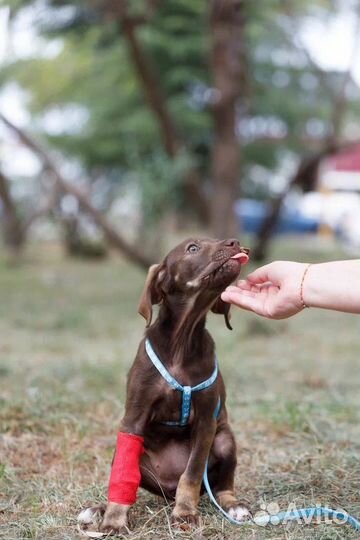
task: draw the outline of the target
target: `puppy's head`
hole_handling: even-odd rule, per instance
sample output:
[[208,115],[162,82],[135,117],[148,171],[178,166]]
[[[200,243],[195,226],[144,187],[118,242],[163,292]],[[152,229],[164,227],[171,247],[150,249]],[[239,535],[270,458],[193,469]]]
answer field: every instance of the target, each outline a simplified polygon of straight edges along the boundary
[[146,320],[149,327],[152,317],[152,305],[161,303],[167,298],[176,297],[181,304],[188,304],[192,302],[195,310],[197,305],[206,310],[211,309],[216,313],[224,314],[227,326],[231,328],[229,322],[229,313],[230,305],[223,302],[220,298],[221,292],[239,276],[241,266],[247,262],[249,250],[241,246],[237,239],[219,240],[207,239],[190,239],[186,240],[173,249],[160,264],[150,267],[139,306],[139,312]]

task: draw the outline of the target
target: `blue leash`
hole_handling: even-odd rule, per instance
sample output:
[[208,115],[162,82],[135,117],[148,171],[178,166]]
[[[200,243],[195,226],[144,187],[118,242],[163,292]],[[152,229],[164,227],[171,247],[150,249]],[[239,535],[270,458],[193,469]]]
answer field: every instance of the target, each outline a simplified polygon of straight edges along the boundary
[[318,517],[322,517],[334,520],[335,519],[340,521],[344,524],[346,523],[352,526],[356,530],[360,532],[360,521],[345,512],[341,512],[325,507],[311,507],[288,511],[283,511],[273,515],[269,515],[265,514],[256,518],[256,521],[249,520],[245,521],[238,521],[233,518],[219,505],[214,496],[211,489],[208,478],[208,461],[206,464],[203,479],[205,487],[211,501],[214,505],[224,516],[229,522],[235,525],[255,525],[264,526],[268,524],[278,524],[282,522],[311,519]]

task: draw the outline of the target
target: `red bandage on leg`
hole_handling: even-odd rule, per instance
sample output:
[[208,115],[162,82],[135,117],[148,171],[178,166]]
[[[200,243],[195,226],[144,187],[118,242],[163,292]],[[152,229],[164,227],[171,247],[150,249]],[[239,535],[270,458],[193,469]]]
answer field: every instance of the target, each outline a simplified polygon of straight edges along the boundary
[[108,492],[108,501],[120,504],[131,505],[136,501],[137,490],[140,484],[141,476],[139,464],[141,456],[144,450],[143,446],[144,438],[140,436],[122,432],[119,432],[117,438],[117,444],[111,471]]

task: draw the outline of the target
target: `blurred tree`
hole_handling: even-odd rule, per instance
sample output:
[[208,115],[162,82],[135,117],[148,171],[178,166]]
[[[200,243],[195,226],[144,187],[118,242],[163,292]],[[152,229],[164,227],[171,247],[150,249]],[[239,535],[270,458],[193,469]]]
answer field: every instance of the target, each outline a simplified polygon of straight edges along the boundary
[[211,222],[212,228],[220,238],[237,235],[238,226],[233,209],[233,204],[239,194],[240,148],[237,136],[237,121],[239,120],[237,110],[243,102],[248,75],[247,70],[247,58],[245,42],[245,15],[244,2],[237,0],[212,0],[211,5],[211,11],[210,15],[212,40],[211,55],[211,65],[214,82],[214,96],[211,103],[214,122],[214,138],[212,156],[212,174],[213,180]]
[[[24,7],[30,7],[38,32],[47,39],[60,38],[60,52],[53,58],[41,55],[9,63],[0,78],[0,84],[15,80],[29,92],[28,104],[34,119],[33,128],[45,135],[53,147],[80,160],[90,179],[105,175],[109,182],[123,182],[129,177],[127,170],[137,170],[136,180],[143,194],[144,212],[153,221],[170,207],[187,211],[189,205],[197,216],[208,217],[210,207],[212,233],[222,236],[232,234],[236,225],[232,203],[240,191],[240,178],[244,192],[252,193],[258,184],[255,168],[261,166],[269,179],[286,155],[294,156],[323,148],[333,129],[334,98],[342,84],[342,77],[335,73],[322,71],[314,62],[301,41],[301,30],[308,17],[327,18],[339,8],[335,0],[270,0],[265,3],[246,0],[218,0],[193,2],[189,0],[80,1],[48,0],[40,4],[29,0],[8,0],[14,21]],[[151,183],[147,180],[154,154],[165,160],[162,170],[182,171],[169,174],[168,190],[173,196],[165,197],[164,181],[158,182],[155,172]],[[346,97],[341,105],[344,124],[350,113],[358,113],[356,92],[350,80]],[[263,196],[271,194],[270,181],[263,185]],[[57,119],[57,129],[48,129],[53,118]],[[339,126],[339,140],[344,137]]]
[[[322,102],[324,113],[322,136],[317,138],[316,146],[305,144],[301,151],[303,155],[294,173],[280,194],[273,198],[269,212],[261,226],[257,236],[257,242],[252,254],[254,260],[262,261],[266,256],[269,244],[277,223],[285,197],[294,187],[300,188],[304,193],[315,189],[320,165],[325,158],[336,153],[344,147],[351,145],[357,141],[344,142],[344,129],[347,119],[354,115],[360,116],[360,90],[353,81],[351,74],[356,58],[358,46],[358,37],[360,33],[360,1],[356,0],[353,4],[353,10],[355,21],[354,41],[348,67],[343,73],[332,73],[326,72],[314,64],[309,54],[299,40],[297,46],[305,55],[308,64],[316,69],[317,80],[315,89],[319,91],[317,102],[321,103],[321,94],[327,97]],[[314,110],[309,121],[320,127],[321,114]],[[293,7],[287,6],[286,11],[287,16],[293,16]],[[314,79],[308,90],[314,91],[314,84],[316,79]],[[305,117],[306,109],[301,112]],[[302,77],[307,76],[305,71]],[[307,85],[311,82],[309,78]]]
[[[64,176],[50,156],[38,142],[0,113],[0,119],[10,130],[14,132],[22,143],[32,151],[38,157],[42,164],[43,168],[53,179],[53,184],[51,196],[48,203],[42,208],[40,207],[33,213],[28,222],[29,224],[43,213],[47,212],[49,208],[48,204],[53,207],[59,193],[64,193],[69,195],[77,201],[79,205],[86,213],[90,215],[94,222],[103,233],[109,244],[121,252],[132,262],[146,269],[152,264],[153,260],[149,258],[141,251],[132,246],[116,231],[102,214],[91,202],[87,194],[69,181]],[[74,247],[73,241],[78,242],[78,231],[75,227],[75,235],[70,237],[68,246],[70,253]],[[80,248],[89,252],[84,244]],[[74,227],[70,221],[68,230]],[[95,256],[99,256],[98,252]]]
[[[141,159],[147,159],[161,143],[169,157],[174,158],[179,150],[192,146],[191,134],[195,131],[199,120],[188,108],[185,84],[194,79],[191,65],[180,66],[191,57],[193,48],[198,49],[197,43],[190,45],[187,39],[186,19],[194,19],[195,10],[190,2],[174,2],[171,10],[165,8],[158,28],[167,28],[179,33],[179,50],[168,29],[162,33],[155,28],[144,27],[132,2],[132,11],[128,13],[126,2],[109,2],[87,5],[80,2],[71,2],[73,9],[66,20],[58,14],[63,9],[58,5],[66,3],[54,1],[56,9],[49,6],[38,23],[39,31],[48,36],[61,36],[64,40],[64,48],[56,59],[38,58],[15,63],[3,77],[8,80],[9,73],[24,87],[31,91],[30,109],[40,121],[45,114],[56,109],[68,114],[70,127],[59,134],[50,134],[49,139],[56,147],[78,157],[91,172],[105,168],[113,176],[115,171],[119,177],[122,171],[129,166],[129,150],[134,149]],[[197,212],[204,217],[205,210],[201,195],[197,194],[196,180],[190,176],[186,181],[190,186],[187,202],[196,206]],[[84,113],[84,128],[72,134],[71,115],[77,120]],[[157,73],[166,74],[170,64],[173,72],[161,82]],[[155,50],[154,70],[148,51]],[[140,45],[140,35],[145,46]],[[169,100],[165,99],[165,92],[169,95]],[[187,142],[181,139],[186,134]],[[26,6],[32,2],[23,2]],[[163,96],[162,83],[165,91]]]

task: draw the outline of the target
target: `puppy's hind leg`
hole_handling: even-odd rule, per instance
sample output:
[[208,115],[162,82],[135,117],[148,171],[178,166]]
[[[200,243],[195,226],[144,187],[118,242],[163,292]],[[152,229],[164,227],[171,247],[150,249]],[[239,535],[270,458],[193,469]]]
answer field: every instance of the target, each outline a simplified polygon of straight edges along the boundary
[[215,459],[214,469],[212,476],[214,480],[213,490],[217,501],[222,508],[234,519],[238,521],[246,521],[251,518],[251,513],[245,504],[239,501],[235,494],[234,487],[234,476],[237,463],[236,452],[236,445],[234,436],[228,424],[226,424],[216,435],[212,449],[212,454]]

